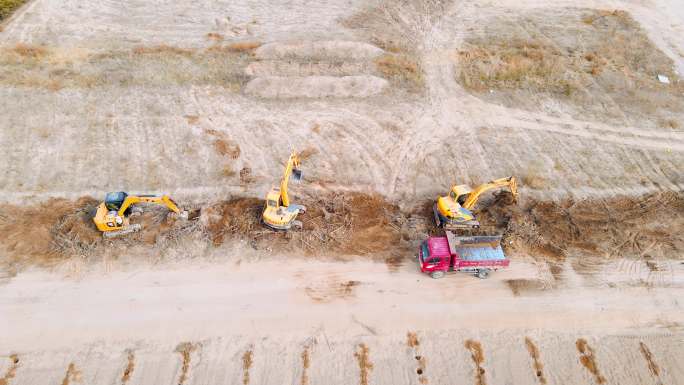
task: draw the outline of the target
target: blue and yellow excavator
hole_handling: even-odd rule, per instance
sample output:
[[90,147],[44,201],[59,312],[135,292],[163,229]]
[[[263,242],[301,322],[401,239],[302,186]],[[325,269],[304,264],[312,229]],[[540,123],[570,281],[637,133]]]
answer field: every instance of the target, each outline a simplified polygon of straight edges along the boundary
[[182,219],[187,219],[188,215],[188,211],[182,211],[174,201],[168,195],[130,195],[125,192],[120,191],[107,193],[104,201],[98,206],[93,220],[98,230],[100,230],[105,238],[112,238],[124,235],[141,230],[141,224],[130,224],[130,216],[136,212],[140,213],[143,210],[136,204],[143,203],[150,203],[164,205],[175,215]]
[[279,230],[288,230],[293,227],[302,228],[302,223],[296,219],[299,214],[306,211],[306,206],[291,203],[288,194],[288,184],[291,175],[296,182],[302,180],[302,172],[300,168],[300,157],[296,152],[292,152],[289,158],[282,178],[279,187],[273,187],[268,193],[266,197],[265,207],[262,216],[263,223],[269,227]]
[[471,229],[476,229],[480,227],[480,224],[475,217],[472,210],[483,193],[492,189],[508,187],[515,201],[517,198],[517,182],[515,177],[508,177],[494,180],[479,186],[474,189],[467,185],[453,185],[448,196],[439,196],[433,208],[436,225],[444,228],[448,230]]

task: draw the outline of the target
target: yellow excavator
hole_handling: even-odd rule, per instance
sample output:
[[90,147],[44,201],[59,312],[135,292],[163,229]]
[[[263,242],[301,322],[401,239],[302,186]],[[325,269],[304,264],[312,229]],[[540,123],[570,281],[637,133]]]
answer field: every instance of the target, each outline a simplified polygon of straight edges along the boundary
[[296,152],[292,152],[289,158],[279,187],[273,187],[268,193],[266,197],[265,207],[262,216],[262,220],[265,225],[277,230],[288,230],[293,227],[302,228],[302,223],[296,220],[298,214],[306,212],[306,206],[291,203],[288,194],[288,183],[291,175],[296,182],[302,180],[302,173],[300,167],[300,160],[299,156]]
[[492,189],[509,187],[515,201],[517,198],[517,182],[515,177],[508,177],[494,180],[479,186],[474,189],[467,185],[453,185],[448,196],[439,196],[433,209],[435,220],[438,227],[442,227],[448,230],[469,229],[476,229],[481,226],[471,211],[476,204],[483,193]]
[[125,192],[111,192],[106,194],[105,199],[98,207],[93,220],[98,230],[100,230],[105,238],[112,238],[138,231],[142,228],[142,224],[130,224],[130,218],[131,214],[143,212],[141,208],[134,205],[141,203],[151,203],[163,205],[183,219],[187,219],[188,215],[188,211],[182,211],[174,201],[166,195],[159,196],[155,195],[130,195]]

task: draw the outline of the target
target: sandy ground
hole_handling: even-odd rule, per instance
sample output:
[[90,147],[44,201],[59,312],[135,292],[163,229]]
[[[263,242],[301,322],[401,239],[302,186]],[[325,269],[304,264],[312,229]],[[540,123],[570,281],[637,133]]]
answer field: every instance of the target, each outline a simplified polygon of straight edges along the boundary
[[[65,1],[34,0],[0,31],[2,48],[28,43],[58,52],[37,69],[53,80],[70,71],[99,71],[102,83],[86,86],[17,85],[12,78],[0,77],[0,202],[23,205],[56,197],[102,196],[106,191],[167,192],[181,202],[222,200],[231,195],[262,197],[281,172],[280,166],[292,148],[313,153],[304,163],[305,184],[297,187],[300,194],[350,190],[379,193],[402,207],[425,203],[456,182],[479,182],[512,174],[539,182],[521,185],[522,199],[631,196],[664,190],[681,191],[684,186],[684,134],[681,129],[659,127],[647,117],[618,124],[572,117],[562,105],[544,105],[537,113],[488,103],[462,89],[454,79],[457,69],[453,55],[463,41],[493,16],[539,8],[579,7],[628,10],[681,74],[684,70],[684,10],[678,0],[489,1],[400,2],[360,1]],[[435,281],[420,274],[409,260],[398,268],[361,260],[322,262],[232,245],[213,251],[213,260],[178,258],[175,263],[77,263],[0,278],[0,385],[52,383],[71,384],[267,384],[280,383],[393,384],[460,383],[489,384],[676,384],[684,382],[684,310],[684,270],[680,260],[661,260],[655,269],[645,261],[619,259],[577,272],[568,258],[559,284],[547,264],[516,257],[511,268],[483,281],[462,274]],[[201,51],[215,44],[208,34],[220,35],[226,42],[264,42],[244,64],[245,85],[236,88],[183,80],[122,85],[112,81],[132,67],[119,53],[160,44]],[[373,61],[393,49],[376,41],[385,34],[405,45],[421,64],[423,88],[416,90],[378,74]],[[385,17],[383,22],[364,24],[364,12]],[[509,280],[528,280],[536,284],[512,290]],[[196,71],[189,61],[176,60],[173,65]],[[150,77],[172,76],[147,67]],[[99,53],[108,58],[105,65],[88,55]]]
[[[592,383],[592,375],[582,366],[575,342],[583,337],[592,348],[600,374],[613,384],[678,383],[684,374],[682,328],[684,321],[681,298],[684,293],[684,264],[672,262],[672,270],[648,287],[638,284],[648,270],[630,261],[619,261],[593,276],[573,274],[562,287],[548,292],[524,292],[515,297],[505,282],[510,279],[540,278],[540,268],[532,261],[516,260],[512,269],[495,273],[491,279],[483,281],[461,273],[438,281],[419,274],[411,262],[390,273],[386,264],[365,262],[332,263],[291,260],[286,265],[273,258],[249,263],[199,264],[183,263],[169,267],[105,273],[101,268],[71,278],[37,271],[20,275],[4,286],[0,295],[3,316],[0,322],[2,355],[17,354],[21,360],[12,384],[59,383],[71,362],[76,366],[82,384],[118,384],[126,368],[129,350],[136,357],[129,383],[178,383],[182,368],[182,355],[174,350],[185,341],[197,347],[191,354],[186,384],[242,383],[245,369],[241,358],[247,350],[253,352],[248,384],[302,383],[302,352],[307,348],[310,362],[306,372],[309,383],[360,383],[360,370],[354,353],[362,343],[369,348],[369,384],[414,384],[424,377],[433,383],[474,383],[474,365],[464,344],[467,339],[479,341],[483,349],[486,384],[538,384],[524,339],[529,336],[538,348],[544,376],[550,384]],[[657,377],[651,373],[639,347],[643,341],[659,368]],[[416,375],[416,355],[424,357],[423,376]],[[408,332],[417,332],[418,347],[407,346]]]
[[[104,51],[162,44],[199,48],[211,46],[207,33],[221,33],[228,41],[254,40],[267,44],[258,54],[261,69],[244,68],[252,82],[240,93],[209,85],[67,87],[56,91],[33,87],[0,86],[6,112],[0,122],[0,199],[10,202],[89,195],[100,196],[110,189],[171,192],[179,199],[212,199],[229,193],[262,196],[281,172],[278,167],[291,148],[318,150],[304,166],[309,188],[347,188],[379,192],[403,205],[441,193],[456,180],[474,183],[511,174],[541,178],[538,186],[523,186],[524,195],[541,197],[635,195],[656,190],[681,190],[684,136],[680,130],[656,128],[651,121],[627,122],[618,126],[569,118],[561,106],[551,106],[541,114],[492,105],[466,93],[454,80],[453,53],[468,33],[494,15],[543,5],[537,2],[458,2],[421,9],[386,5],[387,13],[398,15],[395,27],[406,31],[425,71],[425,92],[408,93],[368,73],[362,62],[378,52],[368,45],[376,28],[349,29],[344,20],[372,5],[293,2],[286,6],[267,6],[267,2],[211,2],[188,5],[133,1],[121,3],[35,1],[0,33],[0,41],[9,46],[18,42],[41,44],[66,50]],[[683,66],[682,15],[675,2],[640,3],[626,2],[555,2],[553,7],[576,6],[628,9],[658,46],[672,57],[677,67]],[[236,160],[213,151],[213,139],[205,130],[215,130],[239,145],[241,152]],[[334,69],[314,69],[307,78],[304,69],[291,70],[285,65],[291,61],[335,63]],[[231,35],[222,21],[230,16],[231,23],[255,23],[258,28]],[[253,178],[247,183],[239,179],[238,170],[249,169]],[[343,67],[348,78],[331,78]]]

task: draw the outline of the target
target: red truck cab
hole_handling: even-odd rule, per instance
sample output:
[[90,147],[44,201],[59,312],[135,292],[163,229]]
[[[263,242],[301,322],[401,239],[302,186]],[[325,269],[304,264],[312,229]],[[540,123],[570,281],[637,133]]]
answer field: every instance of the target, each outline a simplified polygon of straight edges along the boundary
[[505,256],[500,245],[501,236],[473,236],[459,237],[448,231],[444,237],[431,237],[421,243],[417,259],[421,272],[429,274],[433,278],[442,278],[447,272],[456,271],[463,271],[472,273],[481,278],[486,278],[492,270],[508,267],[511,262]]

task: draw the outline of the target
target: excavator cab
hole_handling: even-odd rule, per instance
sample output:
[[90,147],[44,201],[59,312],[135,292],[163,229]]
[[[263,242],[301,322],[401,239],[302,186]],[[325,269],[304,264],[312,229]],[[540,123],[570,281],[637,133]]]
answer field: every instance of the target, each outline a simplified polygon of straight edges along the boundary
[[303,173],[301,169],[297,168],[293,168],[292,175],[294,181],[299,182],[301,181],[303,177]]
[[106,194],[104,202],[106,207],[109,211],[117,211],[120,209],[128,195],[126,192],[110,192]]

